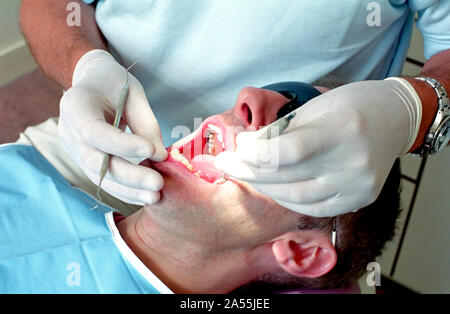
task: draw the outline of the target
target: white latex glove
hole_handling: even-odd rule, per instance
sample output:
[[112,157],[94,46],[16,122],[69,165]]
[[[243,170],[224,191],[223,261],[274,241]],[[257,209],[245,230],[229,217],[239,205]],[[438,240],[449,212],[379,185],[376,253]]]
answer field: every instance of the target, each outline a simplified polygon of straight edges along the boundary
[[[215,166],[237,179],[248,181],[254,188],[271,197],[282,206],[299,213],[317,217],[334,216],[357,210],[375,201],[396,158],[408,151],[416,139],[421,117],[421,103],[419,97],[408,81],[398,78],[381,81],[367,81],[348,84],[332,90],[313,99],[297,110],[297,114],[288,127],[280,136],[269,140],[258,139],[262,131],[239,133],[237,137],[237,147],[235,152],[226,152],[218,155],[215,160]],[[278,168],[274,170],[266,165],[275,161]],[[267,161],[268,151],[272,159]]]
[[[159,201],[159,190],[163,187],[164,183],[162,176],[154,170],[133,164],[122,157],[150,158],[154,161],[163,161],[168,156],[161,139],[160,128],[150,107],[142,86],[134,76],[129,73],[129,92],[122,118],[120,130],[112,126],[120,92],[126,81],[126,70],[107,52],[103,50],[94,50],[85,54],[79,61],[76,66],[73,77],[72,86],[63,96],[60,103],[60,115],[58,127],[58,131],[66,149],[70,155],[92,182],[99,184],[99,174],[104,154],[108,153],[114,155],[110,160],[110,165],[106,176],[102,183],[102,189],[125,202],[138,205],[153,204]],[[123,132],[127,124],[130,128],[133,134]]]

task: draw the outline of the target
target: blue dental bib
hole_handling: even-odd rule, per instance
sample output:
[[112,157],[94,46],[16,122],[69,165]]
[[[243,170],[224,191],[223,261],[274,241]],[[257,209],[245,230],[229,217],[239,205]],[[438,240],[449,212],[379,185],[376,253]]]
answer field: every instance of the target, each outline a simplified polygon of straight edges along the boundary
[[145,267],[123,241],[114,223],[111,209],[103,205],[96,211],[90,211],[96,201],[91,196],[71,186],[41,154],[33,146],[15,145],[0,146],[0,293],[170,293],[169,289]]

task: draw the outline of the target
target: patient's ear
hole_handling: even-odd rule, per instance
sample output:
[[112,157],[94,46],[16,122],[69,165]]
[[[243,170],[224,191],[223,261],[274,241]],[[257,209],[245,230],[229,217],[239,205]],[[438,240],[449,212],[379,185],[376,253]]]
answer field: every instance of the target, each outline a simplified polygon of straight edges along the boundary
[[272,251],[276,260],[281,268],[287,272],[295,276],[309,278],[315,278],[324,275],[333,269],[337,260],[336,252],[331,242],[331,237],[319,231],[296,231],[287,233],[275,240],[272,245]]

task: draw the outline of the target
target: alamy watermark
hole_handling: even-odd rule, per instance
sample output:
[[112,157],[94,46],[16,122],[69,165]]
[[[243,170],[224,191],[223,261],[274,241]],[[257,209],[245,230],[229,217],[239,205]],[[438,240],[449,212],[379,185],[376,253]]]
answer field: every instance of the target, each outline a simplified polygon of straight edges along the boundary
[[[240,125],[227,125],[223,127],[225,132],[222,136],[226,150],[234,145],[237,134],[241,132],[256,131],[255,136],[256,143],[254,147],[257,153],[258,158],[257,162],[262,172],[274,172],[278,170],[280,162],[281,147],[279,136],[279,127],[273,125],[271,128],[272,139],[268,140],[259,140],[258,136],[262,133],[251,127],[245,128]],[[195,156],[203,154],[208,154],[208,143],[204,141],[207,140],[207,134],[205,133],[200,136],[196,136],[190,141],[183,144],[182,153],[187,159],[191,159],[191,156]],[[182,125],[178,125],[173,128],[171,134],[171,139],[182,139],[193,133],[188,126]],[[203,119],[198,117],[194,119],[194,130],[197,130],[202,127]],[[294,149],[294,147],[284,147],[283,153],[286,153],[286,150]],[[262,125],[259,129],[263,128]]]
[[370,272],[369,273],[366,278],[366,283],[369,287],[380,286],[381,286],[381,267],[379,263],[375,262],[370,262],[367,266],[366,270]]
[[[375,1],[367,3],[366,9],[369,13],[366,18],[366,22],[369,27],[377,27],[381,26],[381,4]],[[70,12],[67,17],[66,22],[67,20],[67,25],[72,27],[74,26],[81,27],[81,7],[79,3],[75,2],[69,2],[66,7],[66,10]]]
[[367,16],[366,21],[366,22],[369,27],[377,27],[381,26],[381,5],[377,2],[371,2],[367,4],[366,9],[366,10],[370,12]]
[[66,7],[66,10],[70,12],[67,17],[66,20],[68,26],[73,27],[75,26],[80,27],[81,25],[81,7],[79,3],[75,2],[69,2]]
[[67,264],[66,269],[69,273],[66,278],[66,282],[69,287],[74,287],[81,286],[81,269],[80,264],[79,264],[75,262],[70,262],[72,263]]

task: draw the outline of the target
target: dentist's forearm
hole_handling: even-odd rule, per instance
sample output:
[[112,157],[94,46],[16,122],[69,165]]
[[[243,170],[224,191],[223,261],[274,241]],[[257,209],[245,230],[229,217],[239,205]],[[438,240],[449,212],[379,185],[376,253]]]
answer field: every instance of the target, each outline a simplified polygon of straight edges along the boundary
[[[107,50],[106,42],[95,21],[95,6],[88,5],[79,0],[23,0],[20,13],[20,23],[24,34],[33,55],[36,61],[40,66],[48,77],[67,89],[72,86],[72,75],[75,67],[79,59],[87,52],[94,49],[103,49]],[[80,4],[81,12],[80,11],[81,26],[69,26],[67,22],[68,15],[72,12],[67,10],[67,5],[71,2],[76,2]]]
[[[418,135],[415,142],[409,152],[413,151],[420,147],[423,143],[427,132],[434,120],[438,109],[438,100],[435,92],[431,86],[428,83],[420,81],[410,77],[404,77],[414,88],[417,92],[422,102],[422,119]],[[446,88],[447,92],[450,92],[450,49],[438,53],[428,60],[422,69],[420,76],[436,79],[438,81]]]

